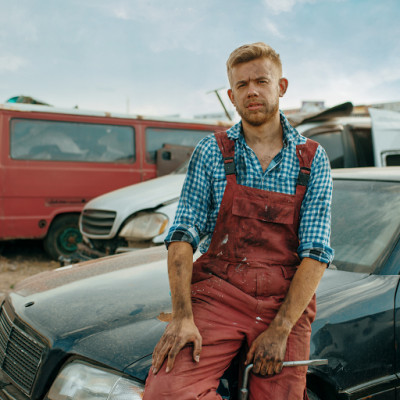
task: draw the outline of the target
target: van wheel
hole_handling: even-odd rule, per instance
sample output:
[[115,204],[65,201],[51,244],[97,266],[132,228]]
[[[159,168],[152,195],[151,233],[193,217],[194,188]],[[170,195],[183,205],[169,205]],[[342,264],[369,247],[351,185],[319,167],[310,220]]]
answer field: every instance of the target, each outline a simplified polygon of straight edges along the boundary
[[56,218],[52,223],[44,240],[44,246],[45,250],[50,257],[56,260],[58,260],[60,256],[67,256],[73,253],[77,250],[77,244],[83,240],[80,232],[78,223],[79,219],[79,215],[70,214],[68,215],[63,215]]

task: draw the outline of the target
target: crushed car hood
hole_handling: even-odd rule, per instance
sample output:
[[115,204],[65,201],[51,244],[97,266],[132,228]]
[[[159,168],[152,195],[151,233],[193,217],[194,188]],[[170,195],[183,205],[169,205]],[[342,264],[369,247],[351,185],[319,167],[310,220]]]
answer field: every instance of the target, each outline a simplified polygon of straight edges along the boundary
[[[141,359],[147,360],[145,364],[147,370],[149,359],[155,345],[162,333],[171,314],[171,304],[166,261],[166,251],[163,246],[149,249],[117,255],[61,268],[31,277],[19,284],[9,299],[15,312],[37,332],[49,342],[52,349],[85,357],[120,370],[124,370]],[[327,270],[318,290],[318,298],[325,292],[336,291],[365,278],[365,274],[356,274]]]
[[[115,211],[123,215],[129,215],[139,210],[154,208],[166,202],[169,202],[178,198],[181,192],[182,186],[185,178],[185,174],[170,174],[162,177],[135,184],[104,194],[93,199],[85,205],[85,209],[103,209],[105,208],[110,211]],[[126,199],[132,199],[128,202]]]

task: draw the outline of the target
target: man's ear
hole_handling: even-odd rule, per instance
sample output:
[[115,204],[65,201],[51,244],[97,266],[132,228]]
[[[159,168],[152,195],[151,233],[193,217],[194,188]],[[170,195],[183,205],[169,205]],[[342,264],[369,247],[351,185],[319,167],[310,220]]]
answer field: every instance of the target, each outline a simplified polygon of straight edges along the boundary
[[228,89],[227,93],[233,105],[235,105],[233,92],[232,89]]
[[282,97],[283,97],[287,90],[288,86],[288,80],[286,78],[282,77],[279,81],[279,96]]

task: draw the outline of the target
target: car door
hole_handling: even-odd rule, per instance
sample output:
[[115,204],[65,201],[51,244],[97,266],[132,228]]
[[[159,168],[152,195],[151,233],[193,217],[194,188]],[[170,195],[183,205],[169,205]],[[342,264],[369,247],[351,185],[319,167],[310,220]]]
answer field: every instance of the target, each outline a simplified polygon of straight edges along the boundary
[[[334,187],[332,206],[332,247],[336,250],[332,268],[327,271],[321,283],[317,297],[318,309],[316,323],[313,327],[313,341],[315,358],[329,358],[330,377],[343,394],[342,398],[355,399],[395,399],[398,384],[399,356],[395,350],[399,338],[400,314],[395,315],[394,308],[400,304],[399,283],[400,259],[399,228],[400,187],[398,181],[351,179],[339,179],[350,171],[333,171]],[[386,174],[382,168],[371,172]],[[354,172],[355,177],[365,172],[360,170]],[[334,290],[329,290],[329,285],[333,285]],[[335,281],[341,284],[336,286]]]
[[[400,280],[399,278],[394,304],[394,312],[395,334],[395,347],[393,350],[395,353],[395,369],[398,380],[396,391],[396,399],[400,400],[400,351],[399,347],[400,341]],[[389,259],[386,267],[385,272],[398,276],[400,273],[400,238],[396,247],[392,253]]]
[[377,166],[400,165],[400,113],[388,110],[370,108],[369,111],[372,121],[372,131],[374,147],[374,151],[375,165]]

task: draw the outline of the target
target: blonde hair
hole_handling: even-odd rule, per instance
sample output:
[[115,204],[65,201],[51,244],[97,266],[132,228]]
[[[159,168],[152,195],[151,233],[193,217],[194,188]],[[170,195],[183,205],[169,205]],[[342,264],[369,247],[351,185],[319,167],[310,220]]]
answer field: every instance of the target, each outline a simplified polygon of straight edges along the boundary
[[267,58],[274,62],[274,64],[278,67],[280,75],[282,75],[282,65],[281,60],[279,55],[273,48],[266,44],[262,42],[258,42],[256,43],[243,45],[233,51],[230,55],[226,63],[227,67],[227,71],[229,80],[230,80],[232,68],[238,64],[248,62],[260,58]]

